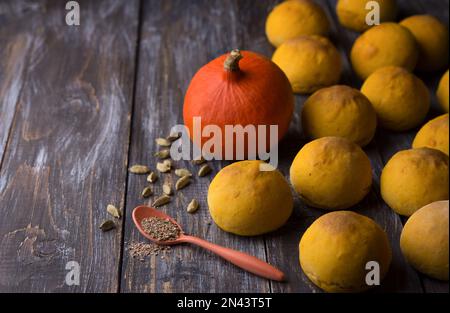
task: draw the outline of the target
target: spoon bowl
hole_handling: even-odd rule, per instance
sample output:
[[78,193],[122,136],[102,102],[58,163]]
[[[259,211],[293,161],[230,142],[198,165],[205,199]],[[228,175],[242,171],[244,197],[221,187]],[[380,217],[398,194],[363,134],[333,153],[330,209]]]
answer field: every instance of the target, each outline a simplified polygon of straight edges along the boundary
[[[173,218],[154,208],[146,206],[137,206],[132,213],[133,222],[143,236],[153,242],[159,245],[174,245],[184,243],[191,243],[206,249],[218,255],[237,266],[247,271],[265,278],[277,281],[283,281],[285,277],[283,272],[271,265],[255,257],[239,251],[217,245],[196,237],[184,234],[182,228]],[[177,239],[164,241],[155,239],[145,232],[142,226],[142,220],[150,217],[155,217],[168,220],[177,226],[180,231],[180,235]]]
[[[173,245],[183,243],[182,237],[185,236],[183,231],[180,225],[176,221],[176,220],[162,212],[154,208],[146,206],[138,206],[133,210],[132,215],[133,221],[140,233],[145,237],[155,243],[159,245]],[[142,220],[150,217],[156,217],[168,220],[178,227],[180,231],[180,235],[177,239],[173,240],[158,240],[152,237],[147,233],[145,231],[142,226]]]

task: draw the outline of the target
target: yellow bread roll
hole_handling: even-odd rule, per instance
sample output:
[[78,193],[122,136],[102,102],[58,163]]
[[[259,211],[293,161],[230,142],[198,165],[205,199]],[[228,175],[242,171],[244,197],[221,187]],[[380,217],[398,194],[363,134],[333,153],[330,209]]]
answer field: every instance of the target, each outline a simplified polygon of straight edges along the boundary
[[359,292],[371,288],[366,282],[367,269],[365,265],[372,261],[378,262],[380,271],[380,279],[384,278],[390,266],[392,255],[391,248],[386,234],[377,223],[368,217],[349,211],[339,211],[326,214],[317,219],[306,231],[300,241],[299,248],[300,264],[304,272],[312,282],[322,289],[328,292]]
[[448,155],[449,155],[449,114],[447,113],[436,118],[430,121],[423,126],[419,131],[414,139],[412,146],[413,148],[417,148],[426,147],[436,149],[441,151]]
[[448,71],[444,74],[439,83],[436,95],[439,103],[445,112],[449,112],[449,71],[447,70]]
[[295,93],[311,93],[321,88],[335,84],[339,81],[342,69],[342,64],[341,57],[338,51],[334,46],[327,38],[318,36],[302,36],[288,41],[287,41],[277,48],[272,57],[272,61],[281,68],[288,78]]
[[344,137],[361,146],[367,145],[372,139],[376,130],[377,119],[376,114],[369,100],[359,90],[346,86],[340,85],[336,85],[331,87],[321,89],[317,91],[307,99],[302,109],[302,125],[306,135],[313,139],[329,136]]
[[448,281],[449,275],[449,201],[437,201],[423,207],[414,213],[408,220],[403,229],[400,240],[400,246],[403,254],[409,263],[417,270],[433,278]]
[[434,17],[429,15],[413,15],[401,21],[399,24],[409,29],[415,38],[419,48],[419,57],[417,65],[417,70],[428,71],[434,71],[446,68],[448,64],[449,44],[449,35],[448,28],[444,24]]
[[[366,24],[366,16],[370,11],[371,7],[366,8],[366,6],[370,0],[338,0],[336,7],[336,11],[340,24],[347,28],[360,32],[361,32],[373,26]],[[380,21],[381,23],[391,21],[395,19],[397,11],[397,6],[395,0],[377,0],[379,5]]]
[[268,16],[266,22],[266,34],[270,43],[276,47],[277,47],[286,41],[303,35],[320,35],[325,36],[328,34],[330,26],[327,16],[321,7],[312,1],[308,0],[292,0],[282,2],[273,9]]
[[449,194],[449,157],[441,151],[427,148],[419,148],[397,152],[387,163],[382,171],[380,182],[381,195],[384,201],[396,212],[401,215],[409,216],[423,206],[432,202],[442,200],[448,200]]
[[372,182],[372,174],[370,161],[367,156],[359,146],[344,138],[338,137],[322,137],[322,138],[314,140],[305,145],[298,153],[293,162],[290,169],[290,179],[292,184],[302,200],[309,206],[330,210],[346,209],[360,202],[367,194],[370,190]]
[[403,68],[390,66],[378,69],[368,77],[362,86],[361,91],[371,102],[377,114],[379,125],[384,128],[397,131],[404,131],[418,126],[425,118],[430,106],[430,99],[429,92],[425,84],[417,77]]
[[236,162],[223,168],[214,178],[209,187],[207,199],[210,213],[215,223],[223,230],[229,232],[239,235],[250,236],[263,234],[274,230],[282,226],[287,220],[292,213],[293,205],[293,197],[289,186],[283,175],[278,170],[268,171],[261,171],[260,168],[261,161],[252,160]]
[[415,68],[417,62],[418,54],[417,44],[413,35],[408,29],[398,24],[388,22],[372,27],[357,38],[351,50],[351,60],[353,68],[356,73],[361,79],[365,79],[377,69],[387,66],[399,66],[411,71]]

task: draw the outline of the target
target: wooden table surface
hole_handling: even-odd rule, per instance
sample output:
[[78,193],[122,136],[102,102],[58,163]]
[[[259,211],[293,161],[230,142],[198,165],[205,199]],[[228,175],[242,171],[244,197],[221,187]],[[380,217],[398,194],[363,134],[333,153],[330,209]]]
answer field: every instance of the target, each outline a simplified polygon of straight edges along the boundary
[[[164,210],[176,218],[188,232],[216,243],[244,251],[270,262],[286,272],[287,283],[270,282],[247,273],[198,248],[190,246],[177,246],[163,259],[154,256],[143,262],[130,258],[125,248],[129,242],[144,240],[132,224],[131,211],[135,206],[152,201],[140,199],[140,192],[146,184],[145,177],[127,174],[129,164],[144,163],[155,169],[155,138],[167,135],[171,127],[182,122],[183,97],[191,77],[205,63],[235,47],[255,51],[270,57],[273,51],[264,34],[265,17],[278,1],[270,0],[107,0],[97,1],[79,1],[81,9],[81,26],[65,25],[65,1],[0,1],[0,292],[321,292],[304,275],[298,264],[298,241],[305,229],[324,211],[307,208],[296,198],[294,213],[287,224],[275,233],[251,238],[244,238],[223,232],[211,221],[206,204],[207,188],[213,176],[195,179],[195,183],[179,192]],[[399,238],[404,221],[382,202],[379,192],[379,176],[384,164],[397,151],[408,148],[417,129],[406,133],[395,133],[379,130],[374,140],[365,150],[371,159],[375,177],[372,192],[353,210],[371,217],[387,231],[393,248],[393,261],[388,276],[374,292],[449,292],[448,284],[424,277],[406,264],[399,249]],[[318,0],[333,22],[331,38],[342,52],[346,70],[341,82],[358,88],[361,83],[350,70],[348,53],[357,34],[338,26],[334,9],[335,1]],[[297,95],[295,114],[289,133],[281,144],[279,169],[288,177],[288,169],[294,156],[306,141],[302,136],[299,113],[305,97]],[[402,0],[400,4],[399,18],[418,13],[431,13],[448,24],[448,0]],[[116,230],[103,233],[97,227],[107,216],[105,208],[111,202],[126,211]],[[66,265],[70,260],[80,263],[80,285],[65,285]],[[193,216],[184,211],[192,196],[200,201],[201,209]],[[433,93],[441,73],[423,77]],[[228,163],[216,161],[212,163],[215,173]],[[439,114],[434,96],[430,118]],[[175,166],[193,168],[188,161],[179,161]],[[163,175],[163,180],[174,182],[175,176]],[[161,193],[161,184],[156,184],[156,195]]]

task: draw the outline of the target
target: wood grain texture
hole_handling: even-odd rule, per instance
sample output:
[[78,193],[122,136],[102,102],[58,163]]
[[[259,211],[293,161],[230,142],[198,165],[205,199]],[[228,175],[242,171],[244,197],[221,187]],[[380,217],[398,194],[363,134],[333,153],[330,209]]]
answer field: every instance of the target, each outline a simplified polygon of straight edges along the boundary
[[[192,76],[203,64],[235,47],[251,47],[240,32],[245,29],[238,19],[251,13],[238,9],[236,1],[186,0],[170,1],[151,0],[143,2],[143,17],[139,55],[139,64],[131,142],[131,150],[130,163],[144,163],[155,169],[156,161],[152,155],[157,149],[154,139],[160,136],[167,136],[172,126],[182,122],[182,109],[184,93]],[[174,247],[164,260],[154,256],[147,262],[141,262],[124,255],[121,291],[126,292],[269,292],[269,283],[265,280],[247,273],[211,254],[192,246],[183,245]],[[260,237],[252,238],[243,238],[227,234],[217,228],[211,221],[206,202],[207,189],[212,176],[194,179],[194,183],[174,195],[171,203],[160,209],[177,219],[187,233],[199,236],[215,243],[247,252],[265,260],[264,238]],[[140,192],[146,184],[144,177],[130,176],[128,182],[126,223],[125,228],[125,243],[143,240],[133,225],[130,216],[132,208],[139,204],[152,202],[139,199]],[[186,213],[186,206],[193,197],[200,202],[200,209],[194,216]],[[177,161],[174,166],[190,168],[194,173],[199,168],[193,166],[187,161]],[[172,174],[160,174],[160,180],[174,183],[176,177]],[[220,162],[213,162],[214,173],[225,165]],[[155,187],[155,196],[161,195],[161,181]],[[252,3],[257,9],[261,5],[259,1]]]
[[[81,27],[68,27],[64,22],[64,1],[0,1],[0,215],[0,291],[54,292],[322,292],[303,274],[298,261],[298,243],[305,229],[326,211],[308,208],[295,196],[294,213],[285,226],[271,234],[249,238],[228,234],[218,228],[209,215],[206,199],[209,184],[216,173],[229,163],[216,161],[210,163],[214,170],[209,177],[195,178],[193,183],[173,196],[172,202],[160,209],[176,218],[188,233],[254,255],[275,265],[287,274],[287,283],[270,282],[250,274],[199,248],[186,245],[175,247],[163,258],[155,255],[144,262],[130,258],[126,250],[128,243],[135,241],[145,242],[131,221],[131,210],[139,204],[148,204],[162,192],[162,182],[175,183],[175,174],[160,174],[159,181],[154,185],[155,197],[143,200],[139,195],[147,184],[144,176],[126,174],[128,164],[147,164],[155,171],[157,160],[152,156],[157,149],[154,138],[168,135],[171,127],[182,122],[182,110],[184,94],[193,75],[205,63],[234,48],[256,51],[270,58],[274,50],[267,41],[264,30],[267,14],[280,0],[121,0],[81,1]],[[370,292],[448,292],[448,282],[439,282],[419,274],[405,262],[399,248],[399,239],[405,219],[399,217],[380,199],[379,176],[384,165],[395,152],[409,148],[417,129],[408,132],[396,133],[378,129],[375,139],[365,150],[373,164],[374,183],[371,193],[353,210],[372,218],[387,231],[393,250],[392,267],[382,285]],[[336,0],[316,0],[325,10],[332,24],[331,39],[341,51],[345,69],[341,82],[359,89],[361,82],[351,70],[348,54],[358,33],[347,30],[338,24],[335,12]],[[296,96],[295,115],[288,133],[280,145],[279,169],[289,180],[289,167],[298,150],[308,141],[301,130],[300,110],[307,96]],[[436,16],[448,25],[448,0],[399,0],[399,19],[413,14],[428,13]],[[109,218],[104,209],[109,202],[125,209],[125,216],[115,231],[100,233],[97,228],[102,219]],[[73,259],[81,264],[81,286],[64,285],[65,264]],[[440,114],[434,94],[441,73],[418,74],[432,90],[433,104],[428,119]],[[184,211],[192,198],[199,200],[201,207],[194,216]],[[175,161],[175,167],[185,167],[195,172],[200,168],[187,161]]]
[[[392,267],[385,281],[385,286],[379,291],[387,291],[418,292],[418,278],[425,292],[448,292],[448,283],[428,278],[416,272],[410,265],[405,262],[399,247],[399,237],[403,227],[403,223],[406,219],[400,217],[390,210],[380,197],[379,188],[379,178],[385,163],[398,151],[410,148],[414,137],[420,127],[407,132],[393,132],[379,128],[373,141],[366,150],[370,157],[374,168],[375,180],[374,193],[376,197],[368,202],[369,207],[376,202],[381,209],[368,211],[367,215],[373,218],[384,227],[389,235],[394,254]],[[397,2],[399,10],[397,20],[399,21],[408,16],[419,14],[430,14],[438,18],[448,26],[448,1],[429,0],[417,0],[413,1],[401,0]],[[415,73],[428,85],[432,99],[432,107],[424,123],[437,115],[441,114],[436,102],[435,93],[439,79],[443,73],[423,74],[425,73]],[[345,55],[348,56],[354,41],[359,34],[338,26],[335,43],[343,50]],[[347,56],[347,69],[344,75],[344,82],[359,88],[362,82],[352,73]],[[329,0],[328,2],[333,21],[337,21],[334,11],[336,0]]]
[[[105,207],[109,202],[121,207],[124,203],[125,183],[135,56],[137,37],[138,1],[79,1],[81,9],[81,26],[66,26],[64,19],[66,13],[64,1],[3,1],[1,18],[1,34],[11,34],[1,38],[6,50],[2,50],[0,89],[2,96],[2,121],[8,122],[15,104],[17,108],[0,175],[0,291],[53,292],[117,292],[121,242],[120,222],[118,231],[103,233],[97,227],[106,216]],[[74,260],[80,264],[80,286],[65,286],[66,262]],[[4,141],[5,136],[2,132],[0,140]]]
[[24,69],[26,66],[27,56],[30,50],[31,37],[11,30],[13,26],[17,30],[20,25],[15,18],[14,9],[8,2],[4,1],[0,3],[0,48],[0,85],[0,165],[1,165],[7,141],[9,135],[20,93],[23,85],[24,77]]

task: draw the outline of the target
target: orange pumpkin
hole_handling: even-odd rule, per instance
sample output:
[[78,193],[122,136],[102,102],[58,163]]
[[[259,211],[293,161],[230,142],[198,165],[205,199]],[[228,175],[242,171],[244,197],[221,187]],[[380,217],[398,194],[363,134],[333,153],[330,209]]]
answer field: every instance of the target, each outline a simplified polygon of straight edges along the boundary
[[[220,56],[202,67],[194,76],[187,90],[184,101],[183,115],[185,125],[188,129],[192,140],[193,132],[193,117],[201,117],[201,129],[209,125],[217,125],[222,130],[222,156],[224,156],[225,146],[225,125],[240,125],[244,127],[248,125],[266,125],[266,139],[265,146],[267,152],[269,145],[269,125],[278,125],[278,141],[282,138],[287,131],[293,114],[294,104],[294,98],[290,83],[281,69],[270,60],[254,52],[234,50],[230,53]],[[247,136],[245,136],[244,153],[247,158]],[[202,146],[210,137],[202,134]],[[233,156],[235,159],[236,137],[234,138]],[[258,151],[258,142],[256,142],[256,151]]]

